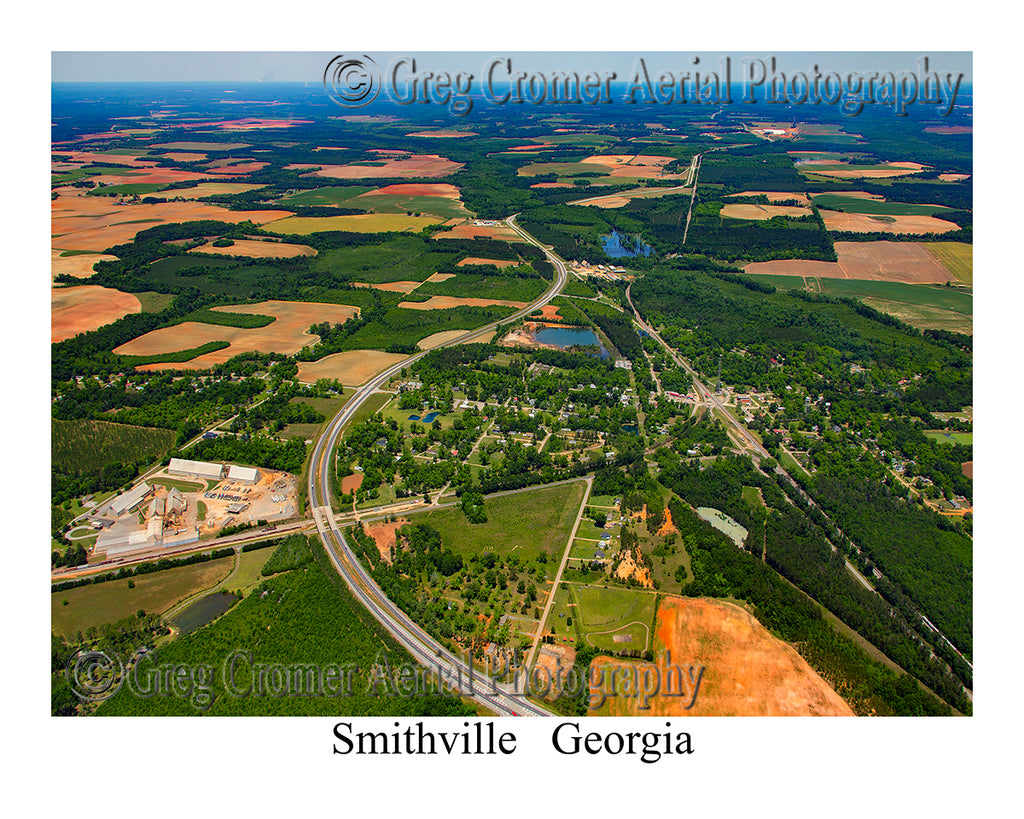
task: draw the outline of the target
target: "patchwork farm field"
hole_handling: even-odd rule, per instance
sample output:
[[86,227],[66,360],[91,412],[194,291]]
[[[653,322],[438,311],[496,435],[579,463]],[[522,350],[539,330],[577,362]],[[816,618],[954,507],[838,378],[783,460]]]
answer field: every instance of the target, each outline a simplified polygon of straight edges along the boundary
[[111,255],[89,252],[64,251],[54,247],[51,251],[51,279],[59,275],[68,275],[78,278],[87,278],[93,274],[93,267],[97,261],[112,261],[117,259]]
[[827,230],[840,232],[909,234],[913,235],[938,234],[959,230],[959,225],[930,215],[887,215],[837,211],[821,209],[820,213]]
[[[276,352],[292,355],[303,347],[317,342],[320,337],[308,334],[307,330],[312,324],[324,322],[343,323],[358,312],[357,308],[342,305],[305,302],[268,301],[263,303],[216,307],[211,309],[227,313],[248,313],[275,317],[276,321],[262,328],[242,328],[214,325],[190,321],[170,327],[154,330],[114,349],[117,354],[136,356],[150,356],[191,349],[210,342],[225,341],[229,343],[228,347],[201,355],[189,361],[187,369],[204,369],[244,352]],[[140,369],[184,369],[178,363],[138,365]]]
[[299,245],[276,241],[235,239],[232,245],[225,247],[216,247],[211,242],[189,251],[194,254],[210,254],[228,256],[244,256],[252,258],[289,258],[297,256],[309,256],[316,255],[316,251],[312,248],[305,245]]
[[400,156],[388,156],[373,164],[354,163],[347,165],[320,165],[298,164],[287,165],[285,170],[296,170],[320,168],[305,175],[331,179],[364,179],[377,178],[384,179],[408,177],[417,178],[443,178],[464,167],[462,163],[453,162],[437,155],[408,154],[403,151],[399,151]]
[[875,242],[834,242],[838,262],[827,262],[789,259],[750,263],[743,267],[745,273],[753,275],[766,274],[781,276],[812,276],[899,282],[911,284],[944,284],[951,279],[950,272],[935,257],[924,243],[879,241]]
[[322,217],[288,217],[265,225],[265,230],[286,235],[308,235],[312,233],[331,231],[343,231],[359,233],[374,233],[396,231],[418,231],[439,221],[436,217],[424,216],[407,216],[404,212],[398,213],[378,214],[372,213]]
[[797,218],[811,215],[811,210],[805,207],[749,204],[727,204],[720,210],[720,216],[727,218],[763,221],[779,216],[790,218]]
[[930,253],[959,281],[968,284],[973,284],[973,245],[964,243],[948,242],[925,243]]

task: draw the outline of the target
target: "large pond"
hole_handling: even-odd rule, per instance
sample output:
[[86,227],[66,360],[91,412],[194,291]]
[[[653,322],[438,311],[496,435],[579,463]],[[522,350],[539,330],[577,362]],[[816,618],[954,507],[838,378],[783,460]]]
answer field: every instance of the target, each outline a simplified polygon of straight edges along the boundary
[[600,237],[603,249],[607,255],[613,258],[622,258],[651,255],[654,251],[652,247],[641,240],[639,236],[630,236],[614,229],[610,235]]
[[608,358],[609,354],[600,341],[597,335],[592,330],[581,328],[545,327],[535,331],[534,336],[538,342],[555,346],[563,349],[575,346],[598,348],[598,356],[603,359]]
[[717,509],[706,507],[699,507],[696,511],[699,516],[731,539],[738,546],[742,546],[748,534],[747,530],[729,516]]
[[170,624],[180,630],[181,637],[216,619],[229,610],[237,599],[235,595],[228,592],[217,592],[206,596],[188,606],[182,611],[171,619]]

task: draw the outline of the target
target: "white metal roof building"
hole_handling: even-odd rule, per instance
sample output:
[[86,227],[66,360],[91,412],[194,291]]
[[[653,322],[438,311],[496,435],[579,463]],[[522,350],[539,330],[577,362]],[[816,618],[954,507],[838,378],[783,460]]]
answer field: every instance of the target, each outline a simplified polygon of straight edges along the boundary
[[236,465],[229,465],[227,475],[228,479],[249,484],[255,484],[259,479],[259,474],[256,468],[238,466]]
[[168,474],[175,475],[194,476],[209,479],[221,479],[224,467],[220,464],[182,459],[172,458],[167,469]]
[[113,514],[119,515],[132,510],[141,503],[151,490],[151,486],[144,482],[132,489],[116,497],[110,501],[109,508]]

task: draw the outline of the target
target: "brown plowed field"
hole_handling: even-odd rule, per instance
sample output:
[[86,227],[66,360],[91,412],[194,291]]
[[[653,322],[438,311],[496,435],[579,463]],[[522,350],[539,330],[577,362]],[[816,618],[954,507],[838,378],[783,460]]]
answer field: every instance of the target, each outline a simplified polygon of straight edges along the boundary
[[298,380],[305,383],[313,383],[322,378],[339,380],[344,386],[357,386],[363,384],[375,375],[407,357],[401,354],[370,350],[354,350],[333,354],[313,362],[299,362]]
[[[467,330],[449,330],[436,333],[422,339],[417,343],[417,347],[422,350],[433,349],[462,335],[468,332]],[[493,331],[488,337],[481,336],[472,340],[470,343],[487,343],[493,336]]]
[[459,138],[477,136],[477,132],[445,130],[439,130],[435,131],[420,131],[407,134],[405,136],[415,137],[438,138]]
[[371,525],[364,523],[363,528],[364,533],[373,539],[380,555],[386,562],[391,563],[391,551],[397,544],[396,531],[409,522],[405,517],[393,522]]
[[426,302],[401,302],[398,307],[419,310],[444,309],[462,306],[484,306],[497,305],[518,308],[524,308],[528,303],[512,301],[476,298],[464,298],[444,296],[433,296]]
[[75,255],[67,257],[61,257],[62,249],[54,248],[51,251],[51,279],[60,274],[64,274],[79,278],[87,278],[93,275],[93,265],[99,261],[113,261],[118,258],[112,255],[96,254]]
[[457,186],[446,183],[407,183],[389,185],[361,194],[355,198],[385,195],[406,195],[435,196],[456,199],[460,198],[460,192]]
[[743,269],[743,273],[755,275],[760,274],[782,275],[800,277],[844,278],[844,275],[838,263],[813,260],[795,260],[787,259],[764,262],[756,262],[747,264]]
[[942,284],[951,279],[951,273],[929,251],[924,243],[879,241],[875,242],[834,242],[839,263],[805,260],[779,260],[751,263],[744,266],[744,273],[833,278],[861,279],[898,282],[914,284],[931,283]]
[[426,281],[429,282],[434,282],[436,283],[443,282],[451,278],[453,278],[458,274],[444,273],[439,273],[439,272],[431,275]]
[[[851,213],[828,210],[821,210],[820,212],[827,230],[867,233],[885,232],[884,233],[917,235],[938,234],[958,230],[959,226],[954,223],[931,216],[923,215],[896,215],[877,217],[867,214]],[[741,206],[725,206],[728,208]]]
[[451,230],[437,233],[434,238],[439,241],[447,238],[458,239],[472,239],[476,238],[493,239],[509,242],[526,242],[513,229],[503,226],[476,226],[469,224],[455,226]]
[[181,202],[170,201],[156,204],[117,204],[117,199],[79,195],[62,195],[51,203],[51,224],[52,246],[64,249],[102,251],[119,244],[131,242],[137,233],[160,223],[177,223],[207,219],[235,223],[248,220],[261,224],[292,215],[286,211],[233,211],[217,205],[189,201]]
[[[660,696],[650,699],[650,710],[639,711],[637,698],[615,697],[608,700],[609,715],[679,716],[688,715],[721,716],[853,716],[853,711],[790,645],[772,636],[752,615],[734,604],[718,601],[667,596],[659,607],[655,655],[662,670],[662,681],[667,679],[667,651],[672,663],[686,670],[689,664],[705,668],[692,709],[685,709],[691,697]],[[601,657],[593,662],[606,669],[626,665],[624,661]]]
[[881,242],[835,242],[835,248],[844,277],[854,279],[868,279],[912,283],[934,283],[943,284],[951,278],[946,268],[934,258],[923,243],[879,241]]
[[196,199],[207,196],[242,193],[257,189],[265,186],[256,184],[228,182],[202,182],[193,187],[148,193],[145,197],[168,200],[177,198],[190,199]]
[[141,312],[141,304],[136,296],[116,290],[93,285],[56,288],[51,291],[51,342],[57,342],[111,323],[128,314]]
[[356,308],[343,305],[303,302],[275,301],[252,304],[224,306],[211,308],[219,312],[242,313],[275,316],[277,320],[267,326],[258,328],[241,328],[193,322],[187,322],[149,332],[118,347],[113,351],[119,354],[143,356],[154,355],[195,348],[211,341],[229,341],[229,347],[199,356],[186,364],[177,363],[140,365],[139,369],[204,369],[225,361],[243,352],[277,352],[292,356],[303,347],[317,342],[320,338],[307,332],[309,325],[325,321],[340,324],[359,312]]
[[305,245],[298,245],[281,242],[235,239],[233,245],[226,247],[215,247],[210,243],[188,251],[192,253],[212,254],[232,256],[243,256],[257,258],[285,258],[316,255],[316,251],[312,248]]
[[544,182],[533,184],[529,187],[538,189],[561,188],[570,188],[574,186],[570,183],[564,182]]
[[955,173],[942,173],[938,178],[942,181],[962,181],[969,178],[971,174]]
[[[509,260],[503,260],[473,257],[466,257],[458,262],[456,266],[475,265],[493,265],[500,268],[517,266],[518,262]],[[455,274],[435,274],[435,276],[440,275],[444,275],[447,279]],[[443,279],[435,279],[433,275],[428,281],[443,281]]]
[[[326,178],[349,179],[411,177],[423,177],[430,178],[445,177],[464,167],[463,163],[453,162],[437,155],[410,155],[403,158],[392,158],[382,165],[323,165],[320,170],[306,175]],[[298,169],[319,167],[315,165],[296,164],[287,166],[286,169]]]
[[795,218],[810,215],[812,210],[804,207],[748,204],[729,204],[722,207],[720,213],[722,217],[730,218],[756,220],[767,220],[777,216],[783,216],[789,218]]
[[360,488],[364,478],[364,472],[359,472],[357,473],[351,474],[342,479],[340,486],[343,494],[351,493]]
[[[757,196],[762,195],[767,196],[770,203],[793,201],[797,201],[800,205],[807,206],[811,204],[807,196],[801,193],[783,192],[753,191],[745,191],[740,193],[726,195],[725,198],[736,197]],[[854,195],[852,194],[846,194],[844,191],[844,195]]]

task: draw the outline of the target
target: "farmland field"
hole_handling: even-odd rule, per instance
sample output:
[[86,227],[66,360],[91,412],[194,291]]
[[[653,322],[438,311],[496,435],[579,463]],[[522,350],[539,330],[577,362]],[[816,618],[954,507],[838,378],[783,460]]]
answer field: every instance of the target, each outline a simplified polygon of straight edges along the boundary
[[616,588],[599,588],[595,586],[573,586],[573,595],[578,605],[577,610],[582,621],[581,629],[585,641],[592,646],[607,650],[627,649],[641,651],[648,650],[652,636],[651,629],[654,617],[656,596],[648,592]]
[[215,560],[141,575],[131,578],[135,588],[128,588],[129,579],[119,579],[51,593],[51,627],[55,633],[68,637],[89,627],[113,622],[134,614],[141,609],[149,613],[161,614],[182,600],[201,590],[214,587],[227,577],[231,570],[234,558],[226,557]]
[[973,284],[973,245],[953,242],[924,243],[927,250],[958,280],[967,284]]
[[329,355],[316,361],[299,361],[298,380],[307,383],[311,383],[323,378],[339,380],[346,386],[359,386],[381,371],[403,359],[404,355],[384,352],[377,350],[350,350]]
[[312,233],[330,231],[343,231],[361,233],[371,233],[397,231],[416,231],[438,222],[438,218],[423,216],[408,216],[403,213],[397,214],[361,214],[321,217],[288,217],[264,226],[268,231],[288,235],[308,235]]
[[503,559],[514,551],[524,560],[530,560],[542,553],[547,554],[549,563],[557,566],[570,533],[586,487],[582,481],[548,488],[540,488],[503,496],[485,498],[486,523],[470,525],[459,508],[442,509],[411,517],[414,522],[427,522],[440,532],[445,546],[466,557],[488,551],[493,552]]
[[458,257],[453,253],[445,252],[443,245],[427,244],[417,237],[397,236],[381,244],[362,246],[353,246],[325,251],[316,259],[315,270],[328,272],[345,280],[373,283],[382,283],[400,281],[424,281],[432,275],[440,264]]
[[872,198],[836,193],[813,194],[813,203],[820,208],[851,213],[886,215],[922,215],[926,216],[941,215],[941,211],[950,209],[940,205],[912,204],[897,202],[892,202],[878,198]]
[[307,190],[284,196],[278,200],[281,204],[287,205],[292,204],[299,206],[315,206],[319,207],[349,205],[350,201],[361,194],[374,190],[374,188],[367,186],[344,186],[338,185]]
[[218,247],[209,243],[188,252],[198,254],[211,254],[229,256],[244,256],[256,258],[286,258],[298,256],[313,256],[317,251],[307,246],[274,241],[267,241],[235,239],[232,245],[225,247]]
[[137,297],[132,294],[94,285],[53,288],[51,292],[51,341],[55,342],[74,337],[75,335],[107,325],[126,315],[141,312],[141,305]]

